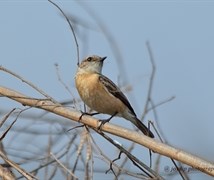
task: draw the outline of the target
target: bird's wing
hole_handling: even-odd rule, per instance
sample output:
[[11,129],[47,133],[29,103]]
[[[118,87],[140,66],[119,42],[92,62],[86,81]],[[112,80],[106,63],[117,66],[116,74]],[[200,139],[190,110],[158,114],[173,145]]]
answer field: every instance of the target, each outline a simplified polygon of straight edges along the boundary
[[100,81],[104,86],[107,91],[114,96],[119,99],[128,107],[132,114],[136,116],[136,115],[131,105],[126,97],[119,88],[120,87],[118,87],[109,79],[105,76],[104,75],[100,75],[99,78]]

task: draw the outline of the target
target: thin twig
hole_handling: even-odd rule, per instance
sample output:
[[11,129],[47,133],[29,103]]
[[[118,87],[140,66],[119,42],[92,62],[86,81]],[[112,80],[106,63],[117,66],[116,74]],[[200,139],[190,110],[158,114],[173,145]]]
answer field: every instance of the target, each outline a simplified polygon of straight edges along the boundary
[[120,145],[113,140],[105,134],[103,132],[99,131],[96,129],[94,129],[96,132],[107,140],[112,144],[118,148],[122,153],[126,154],[129,159],[140,169],[147,175],[151,178],[152,177],[159,177],[157,178],[162,179],[162,177],[160,176],[150,168],[142,162],[137,158],[130,153]]
[[[67,148],[63,148],[64,151],[60,151],[61,155],[58,156],[58,159],[60,159],[65,156],[68,152],[71,146],[72,143],[73,145],[74,140],[75,140],[77,136],[76,133],[67,145]],[[49,160],[51,161],[44,163],[46,164],[42,164],[38,167],[31,171],[31,173],[33,173],[37,172],[41,169],[42,169],[47,166],[52,164],[57,161],[54,159],[53,160]],[[21,176],[20,178],[22,178]],[[17,179],[19,179],[18,177]]]
[[67,22],[68,23],[73,35],[75,42],[76,46],[77,58],[77,64],[79,67],[79,61],[80,63],[79,56],[79,47],[76,35],[75,36],[75,32],[74,29],[65,13],[64,12],[57,4],[50,0],[47,0],[51,3],[62,13],[65,18]]
[[156,68],[153,55],[149,42],[147,40],[146,44],[148,51],[150,59],[151,64],[152,66],[152,70],[150,78],[148,92],[145,107],[144,105],[144,109],[143,114],[141,119],[144,120],[145,117],[147,113],[149,105],[149,103],[151,99],[152,90],[153,86],[154,80],[156,69]]
[[76,170],[77,164],[82,154],[82,152],[86,139],[86,131],[84,128],[83,130],[80,136],[81,136],[80,142],[78,146],[78,148],[76,152],[77,154],[76,155],[76,159],[74,163],[74,165],[72,170],[73,174]]
[[76,103],[77,103],[74,96],[72,92],[69,88],[61,78],[61,76],[59,70],[59,65],[57,64],[55,64],[56,71],[58,80],[63,86],[71,96],[72,96],[73,100],[69,102],[73,102],[74,105],[77,110]]
[[[126,156],[120,166],[121,169],[125,166],[129,158],[127,157],[129,156]],[[135,143],[132,142],[130,146],[127,151],[130,153],[131,153],[135,146]],[[117,178],[121,173],[121,171],[119,170],[116,175]]]
[[125,67],[123,61],[124,58],[123,57],[118,44],[117,42],[110,31],[108,27],[104,24],[102,19],[100,19],[100,16],[95,13],[95,11],[88,6],[86,8],[86,5],[82,2],[84,1],[75,1],[80,4],[84,9],[94,20],[103,33],[104,35],[104,36],[109,44],[109,46],[114,55],[119,68],[120,72],[123,76],[121,76],[123,79],[122,85],[126,84],[125,80],[127,80],[128,79],[126,75]]
[[25,79],[19,75],[6,68],[2,66],[0,66],[0,70],[1,70],[9,74],[10,74],[20,80],[28,85],[38,92],[44,96],[48,99],[55,103],[57,103],[57,101],[55,100],[50,96],[42,90],[30,82]]
[[0,157],[11,166],[15,169],[26,178],[29,180],[38,179],[36,177],[31,174],[27,172],[23,169],[17,164],[7,158],[2,152],[1,150],[0,153]]
[[[150,59],[150,60],[152,67],[152,73],[151,73],[149,86],[147,98],[146,103],[144,110],[144,112],[142,118],[143,120],[145,116],[149,110],[149,104],[153,105],[152,106],[152,109],[157,120],[157,115],[156,110],[154,106],[154,105],[151,94],[152,94],[153,84],[156,71],[156,68],[154,58],[151,47],[149,41],[147,41],[146,44],[148,51]],[[170,158],[173,163],[178,171],[180,175],[183,178],[181,179],[185,179],[185,178],[176,164],[174,160],[175,159]],[[159,133],[158,134],[159,137],[160,139],[162,143],[163,141]],[[170,100],[174,99],[174,97],[170,98],[172,99],[168,99]]]
[[[115,176],[116,180],[118,179],[116,174],[115,173],[113,169],[114,168],[115,168],[119,169],[117,170],[124,174],[138,178],[142,178],[142,175],[131,172],[130,171],[123,168],[123,169],[121,168],[115,163],[109,159],[107,155],[105,155],[105,154],[98,145],[95,141],[93,137],[91,135],[90,137],[91,139],[94,146],[93,146],[95,150],[97,150],[100,155],[100,156],[97,157],[100,158],[101,155],[102,158],[101,159],[109,164],[111,164],[109,165],[113,168],[111,170],[113,170],[112,172]],[[119,143],[114,140],[114,142],[119,144]],[[102,148],[103,150],[103,147]],[[107,174],[107,171],[106,172]]]
[[147,109],[147,113],[152,110],[158,107],[163,105],[164,104],[165,104],[175,99],[175,96],[172,96],[156,104],[153,103],[152,107],[151,107]]
[[62,168],[66,170],[66,172],[67,172],[71,175],[73,175],[71,176],[75,179],[79,179],[68,169],[66,169],[68,168],[64,166],[55,155],[51,152],[50,155],[54,158],[52,159],[56,159],[55,160]]
[[2,127],[2,126],[8,118],[14,111],[16,108],[13,108],[12,110],[5,115],[2,119],[0,123],[0,127]]
[[[19,116],[22,112],[31,108],[30,106],[29,108],[27,108],[23,110],[21,110],[18,114],[15,119],[10,125],[4,132],[1,136],[0,139],[0,141],[2,141],[12,127],[17,120]],[[12,111],[11,112],[12,114]]]
[[[184,180],[188,180],[189,179],[186,173],[186,171],[185,173],[182,169],[184,168],[179,168],[174,159],[170,158],[170,159],[174,165],[182,179]],[[156,132],[156,133],[158,136],[161,142],[167,143],[167,142],[166,138],[163,138],[163,134],[164,136],[163,132],[161,135],[158,131],[152,122],[151,123],[152,125]],[[152,99],[151,98],[150,103],[152,107],[153,112],[156,122],[160,122],[158,120],[157,111],[156,113],[156,108],[154,107],[154,103]],[[159,124],[156,123],[159,130],[160,132],[161,128],[157,125]],[[181,164],[180,167],[182,167]]]

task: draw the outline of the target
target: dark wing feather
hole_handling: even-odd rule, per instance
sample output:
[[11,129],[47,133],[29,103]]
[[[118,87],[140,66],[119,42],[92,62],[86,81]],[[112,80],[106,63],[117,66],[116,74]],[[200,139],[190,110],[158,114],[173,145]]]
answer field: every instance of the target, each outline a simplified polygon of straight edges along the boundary
[[109,93],[110,93],[114,96],[122,101],[129,109],[133,114],[133,115],[137,116],[136,115],[134,111],[127,98],[126,97],[118,87],[109,79],[103,75],[100,75],[99,79],[101,83],[105,86]]

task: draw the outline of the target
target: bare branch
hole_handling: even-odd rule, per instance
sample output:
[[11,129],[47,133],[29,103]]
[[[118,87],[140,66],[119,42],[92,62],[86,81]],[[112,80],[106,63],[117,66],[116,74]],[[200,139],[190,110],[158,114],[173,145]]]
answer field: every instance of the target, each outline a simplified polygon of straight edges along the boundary
[[[107,123],[101,127],[101,130],[137,143],[146,147],[150,149],[155,152],[174,159],[193,167],[201,171],[210,175],[214,176],[214,164],[213,164],[198,157],[181,150],[168,145],[157,141],[146,136],[140,133],[135,132],[119,126],[114,125],[110,123]],[[68,109],[53,103],[52,101],[42,101],[33,99],[26,96],[17,92],[11,90],[4,87],[0,87],[0,95],[7,97],[22,104],[23,104],[45,110],[77,122],[80,122],[93,128],[99,127],[100,123],[98,119],[85,115],[79,120],[81,113],[73,110]]]

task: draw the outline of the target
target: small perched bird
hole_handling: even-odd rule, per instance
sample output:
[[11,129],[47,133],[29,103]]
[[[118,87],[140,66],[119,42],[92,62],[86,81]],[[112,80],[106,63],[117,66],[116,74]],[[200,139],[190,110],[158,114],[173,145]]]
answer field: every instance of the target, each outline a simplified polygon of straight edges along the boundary
[[81,98],[85,104],[93,110],[97,111],[99,113],[108,114],[112,116],[106,121],[109,121],[112,117],[117,116],[125,118],[131,122],[137,127],[146,135],[152,138],[154,138],[153,134],[137,117],[133,109],[125,95],[122,92],[112,81],[105,76],[101,74],[102,72],[103,63],[106,57],[101,57],[94,55],[88,57],[82,61],[78,68],[75,78],[76,87]]

